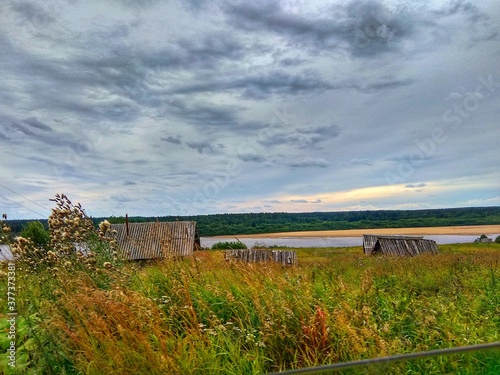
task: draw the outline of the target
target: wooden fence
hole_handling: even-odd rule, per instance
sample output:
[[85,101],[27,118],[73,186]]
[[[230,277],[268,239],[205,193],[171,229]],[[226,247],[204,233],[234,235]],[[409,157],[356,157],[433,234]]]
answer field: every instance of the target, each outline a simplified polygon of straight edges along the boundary
[[297,265],[298,261],[297,256],[295,251],[287,250],[279,250],[257,249],[236,249],[232,250],[225,250],[225,259],[228,261],[233,260],[237,260],[250,263],[257,263],[261,262],[265,263],[270,262],[280,263],[283,265]]

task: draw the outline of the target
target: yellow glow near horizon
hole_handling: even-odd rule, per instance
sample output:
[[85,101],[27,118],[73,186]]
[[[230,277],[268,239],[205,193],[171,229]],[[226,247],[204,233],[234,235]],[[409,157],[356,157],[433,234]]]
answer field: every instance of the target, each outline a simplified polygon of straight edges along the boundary
[[361,201],[377,199],[389,197],[393,197],[404,192],[407,190],[403,184],[398,185],[393,185],[379,186],[332,192],[328,192],[304,196],[292,195],[280,196],[275,199],[285,202],[291,202],[301,200],[305,200],[308,202],[313,202],[319,200],[323,203],[352,203]]
[[474,189],[482,189],[497,186],[494,179],[473,180],[465,179],[455,179],[452,180],[427,181],[421,184],[417,183],[404,183],[400,184],[366,187],[340,191],[328,192],[306,195],[297,195],[285,194],[272,196],[267,199],[256,199],[245,203],[241,208],[248,210],[266,204],[274,211],[315,210],[327,210],[331,209],[342,210],[384,209],[385,204],[377,201],[387,199],[394,200],[393,208],[397,207],[403,209],[431,208],[430,205],[415,202],[421,194],[428,194],[437,195],[455,191]]

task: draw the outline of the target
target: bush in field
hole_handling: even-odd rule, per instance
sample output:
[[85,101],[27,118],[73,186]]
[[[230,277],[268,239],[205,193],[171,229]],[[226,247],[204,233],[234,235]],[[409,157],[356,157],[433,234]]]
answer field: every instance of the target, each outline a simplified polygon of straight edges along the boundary
[[31,239],[35,246],[43,248],[46,248],[50,240],[50,237],[48,232],[40,221],[37,221],[28,223],[26,227],[24,228],[20,234],[20,236],[26,238]]
[[256,249],[283,249],[288,248],[288,246],[282,245],[272,244],[274,245],[268,245],[265,243],[256,241],[253,247],[251,248]]
[[479,243],[488,238],[485,234],[482,234],[482,235],[474,240],[474,243]]
[[500,235],[496,237],[495,241],[496,243],[500,243]]
[[228,241],[224,241],[226,242],[219,242],[212,245],[211,249],[214,250],[219,250],[238,249],[247,249],[247,246],[243,243],[239,241],[232,241],[234,242]]

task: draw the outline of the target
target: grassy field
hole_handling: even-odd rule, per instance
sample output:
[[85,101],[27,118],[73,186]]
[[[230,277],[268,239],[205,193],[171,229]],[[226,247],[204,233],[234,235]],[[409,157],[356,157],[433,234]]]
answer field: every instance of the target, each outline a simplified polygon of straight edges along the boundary
[[[2,355],[0,368],[3,373],[114,374],[255,374],[398,354],[496,341],[500,341],[500,243],[447,245],[441,246],[439,255],[408,258],[364,257],[361,247],[298,249],[299,266],[286,268],[269,264],[226,263],[221,252],[199,252],[189,259],[145,264],[104,262],[98,258],[90,268],[75,260],[59,265],[41,266],[35,271],[16,263],[16,308],[19,315],[16,326],[16,370],[10,370],[6,353]],[[500,374],[500,351],[491,351],[450,356],[394,364],[387,368],[367,368],[346,373],[443,374]],[[2,303],[2,352],[8,353],[7,303]],[[1,280],[2,296],[6,295],[8,270],[4,263]]]

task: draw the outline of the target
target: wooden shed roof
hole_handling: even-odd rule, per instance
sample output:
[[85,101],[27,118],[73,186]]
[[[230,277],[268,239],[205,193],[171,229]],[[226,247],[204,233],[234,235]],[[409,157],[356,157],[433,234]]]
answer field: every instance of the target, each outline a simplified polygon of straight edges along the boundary
[[417,255],[423,253],[428,253],[437,254],[437,245],[435,241],[426,239],[422,237],[412,236],[389,236],[367,235],[363,235],[364,239],[363,244],[365,255],[371,255],[377,253],[388,255],[411,256]]
[[159,222],[129,223],[127,232],[127,224],[111,224],[111,232],[116,231],[113,236],[117,241],[118,245],[126,259],[136,260],[147,259],[160,259],[172,256],[187,256],[192,255],[196,241],[197,234],[196,229],[196,222],[192,221],[178,221],[176,222]]

